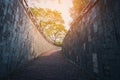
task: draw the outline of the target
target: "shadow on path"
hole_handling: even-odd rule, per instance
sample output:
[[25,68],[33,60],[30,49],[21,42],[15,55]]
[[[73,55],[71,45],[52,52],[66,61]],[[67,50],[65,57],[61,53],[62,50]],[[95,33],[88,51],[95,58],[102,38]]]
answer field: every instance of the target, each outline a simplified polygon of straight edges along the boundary
[[[53,50],[54,51],[50,51],[43,54],[41,56],[34,60],[30,62],[19,71],[17,72],[13,75],[12,75],[8,78],[6,79],[9,80],[87,80],[89,79],[85,79],[85,75],[83,75],[78,67],[77,67],[66,59],[60,52],[60,49],[59,51]],[[90,78],[89,80],[91,80]]]

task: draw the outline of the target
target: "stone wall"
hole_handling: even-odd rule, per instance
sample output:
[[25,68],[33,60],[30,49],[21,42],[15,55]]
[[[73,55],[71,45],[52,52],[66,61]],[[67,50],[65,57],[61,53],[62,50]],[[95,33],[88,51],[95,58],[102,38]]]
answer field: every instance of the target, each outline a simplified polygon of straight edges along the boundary
[[45,52],[52,49],[58,49],[58,47],[56,47],[47,42],[42,36],[33,24],[27,15],[26,12],[23,7],[20,3],[19,0],[0,0],[0,77],[5,75],[20,67],[21,65],[29,60],[34,58],[41,54],[43,52]]
[[79,65],[81,69],[95,77],[99,80],[119,80],[120,78],[120,37],[120,1],[118,0],[100,0],[93,6],[88,11],[88,12],[81,16],[75,21],[74,22],[64,40],[62,50],[65,56],[71,60],[75,63]]

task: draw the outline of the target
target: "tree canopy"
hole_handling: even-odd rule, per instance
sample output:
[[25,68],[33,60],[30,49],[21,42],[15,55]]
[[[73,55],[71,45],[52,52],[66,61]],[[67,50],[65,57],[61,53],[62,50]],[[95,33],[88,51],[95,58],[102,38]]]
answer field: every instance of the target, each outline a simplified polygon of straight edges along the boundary
[[84,7],[88,4],[89,0],[73,0],[72,3],[73,1],[73,6],[70,11],[71,13],[72,18],[75,19],[79,16],[83,8],[86,8]]
[[37,22],[37,24],[41,25],[39,27],[40,29],[44,34],[47,38],[48,39],[54,43],[58,45],[61,45],[67,31],[64,25],[64,20],[62,18],[61,13],[55,10],[53,11],[49,9],[37,8],[31,8],[31,10],[33,14],[33,15],[35,18]]

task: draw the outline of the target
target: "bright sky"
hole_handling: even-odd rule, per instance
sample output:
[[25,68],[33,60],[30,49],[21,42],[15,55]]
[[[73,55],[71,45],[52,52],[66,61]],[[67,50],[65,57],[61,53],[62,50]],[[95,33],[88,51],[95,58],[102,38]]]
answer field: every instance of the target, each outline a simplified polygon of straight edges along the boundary
[[60,2],[59,4],[59,0],[28,0],[28,5],[31,7],[36,7],[40,8],[38,7],[43,8],[48,8],[54,10],[60,11],[62,14],[62,16],[65,22],[65,25],[66,29],[69,29],[69,25],[72,20],[71,16],[70,18],[69,8],[73,7],[72,6],[72,0],[60,0]]

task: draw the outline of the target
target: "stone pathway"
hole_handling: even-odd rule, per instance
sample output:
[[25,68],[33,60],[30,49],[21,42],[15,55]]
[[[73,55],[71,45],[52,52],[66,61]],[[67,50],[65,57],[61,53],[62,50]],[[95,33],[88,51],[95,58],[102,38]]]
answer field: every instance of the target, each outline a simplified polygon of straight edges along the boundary
[[[9,76],[10,77],[6,79],[9,80],[88,80],[86,76],[83,74],[79,68],[67,60],[60,52],[61,51],[57,51],[53,50],[54,51],[50,51],[45,53],[41,56],[34,60],[28,63],[24,68],[17,72],[13,75]],[[93,79],[88,79],[91,80]]]

